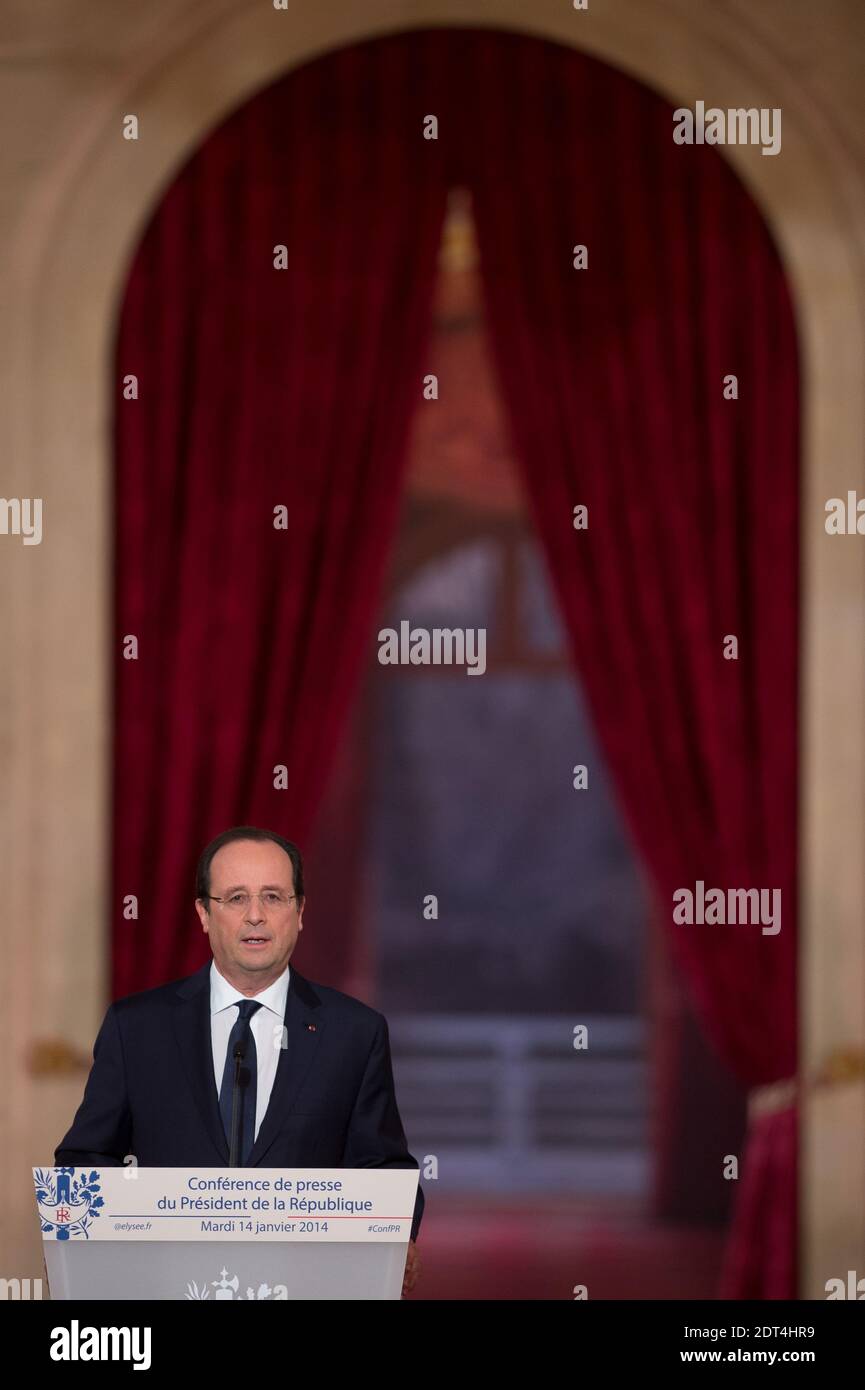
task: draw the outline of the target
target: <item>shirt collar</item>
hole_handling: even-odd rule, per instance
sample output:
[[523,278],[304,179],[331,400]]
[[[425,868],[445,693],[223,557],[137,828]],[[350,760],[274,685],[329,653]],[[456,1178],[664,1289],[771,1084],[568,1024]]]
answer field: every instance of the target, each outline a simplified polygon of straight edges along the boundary
[[[227,1008],[246,998],[222,976],[213,959],[211,963],[210,978],[210,1013],[214,1014]],[[255,1001],[278,1016],[280,1020],[284,1019],[290,979],[290,968],[288,964],[283,974],[262,992],[254,996]]]

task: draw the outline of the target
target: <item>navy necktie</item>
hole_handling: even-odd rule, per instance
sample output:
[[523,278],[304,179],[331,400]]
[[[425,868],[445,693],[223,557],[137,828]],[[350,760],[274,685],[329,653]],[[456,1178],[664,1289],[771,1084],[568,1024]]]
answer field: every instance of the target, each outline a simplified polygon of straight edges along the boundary
[[240,1083],[238,1089],[239,1125],[238,1164],[245,1167],[254,1144],[257,1095],[257,1056],[256,1047],[250,1024],[251,1016],[262,1007],[260,1003],[250,1000],[238,1001],[239,1016],[232,1029],[229,1037],[219,1102],[225,1131],[230,1151],[232,1099],[235,1071],[234,1049],[238,1041],[245,1040],[246,1045],[244,1057],[240,1067]]

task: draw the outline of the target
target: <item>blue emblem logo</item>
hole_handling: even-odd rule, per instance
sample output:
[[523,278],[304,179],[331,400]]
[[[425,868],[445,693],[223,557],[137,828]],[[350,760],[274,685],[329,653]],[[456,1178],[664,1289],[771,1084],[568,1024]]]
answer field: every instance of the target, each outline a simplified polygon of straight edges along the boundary
[[35,1178],[37,1204],[43,1234],[54,1234],[58,1241],[77,1237],[88,1239],[88,1229],[99,1215],[105,1200],[100,1195],[99,1172],[82,1170],[76,1179],[76,1168],[67,1166],[55,1169],[37,1170]]

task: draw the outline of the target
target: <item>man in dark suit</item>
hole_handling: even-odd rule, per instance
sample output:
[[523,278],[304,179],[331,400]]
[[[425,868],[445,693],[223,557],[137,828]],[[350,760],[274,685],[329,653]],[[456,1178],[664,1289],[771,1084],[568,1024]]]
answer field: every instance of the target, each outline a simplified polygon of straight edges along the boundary
[[[308,981],[288,964],[304,922],[303,866],[297,847],[274,832],[239,826],[218,836],[202,853],[196,877],[196,908],[214,959],[188,978],[123,998],[110,1005],[95,1043],[93,1064],[80,1108],[55,1153],[56,1165],[119,1165],[131,1154],[139,1166],[216,1166],[229,1163],[233,1149],[239,1166],[294,1167],[419,1167],[407,1148],[394,1091],[387,1022],[381,1014],[349,995]],[[425,1200],[419,1184],[402,1292],[414,1287],[419,1269],[416,1242]],[[237,1049],[242,1053],[239,1088],[234,1086]]]

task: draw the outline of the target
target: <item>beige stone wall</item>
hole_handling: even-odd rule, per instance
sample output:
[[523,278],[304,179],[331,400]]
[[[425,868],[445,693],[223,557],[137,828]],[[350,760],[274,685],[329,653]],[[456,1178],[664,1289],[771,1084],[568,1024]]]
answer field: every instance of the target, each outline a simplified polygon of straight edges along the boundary
[[[44,537],[39,547],[0,535],[0,736],[4,978],[0,1036],[7,1080],[0,1090],[0,1140],[4,1157],[0,1275],[38,1275],[41,1261],[27,1168],[47,1161],[79,1098],[84,1073],[74,1063],[88,1052],[106,1000],[109,653],[108,375],[110,338],[124,271],[149,208],[180,160],[229,109],[302,60],[356,37],[426,24],[477,23],[520,29],[573,44],[630,71],[681,104],[781,106],[784,150],[774,159],[745,146],[726,149],[773,226],[794,285],[804,364],[805,715],[803,725],[803,1037],[806,1074],[840,1078],[809,1094],[804,1162],[805,1296],[820,1297],[826,1277],[865,1267],[865,1083],[858,1060],[865,1046],[863,893],[865,645],[865,541],[825,537],[822,502],[853,487],[865,492],[862,384],[865,365],[864,6],[853,0],[590,0],[587,12],[558,0],[326,0],[275,12],[269,0],[152,0],[136,7],[107,0],[5,0],[0,15],[0,123],[5,137],[0,158],[0,445],[2,496],[44,498]],[[121,140],[121,118],[131,112],[142,122],[137,144]],[[838,1048],[852,1048],[847,1069],[830,1061]]]

